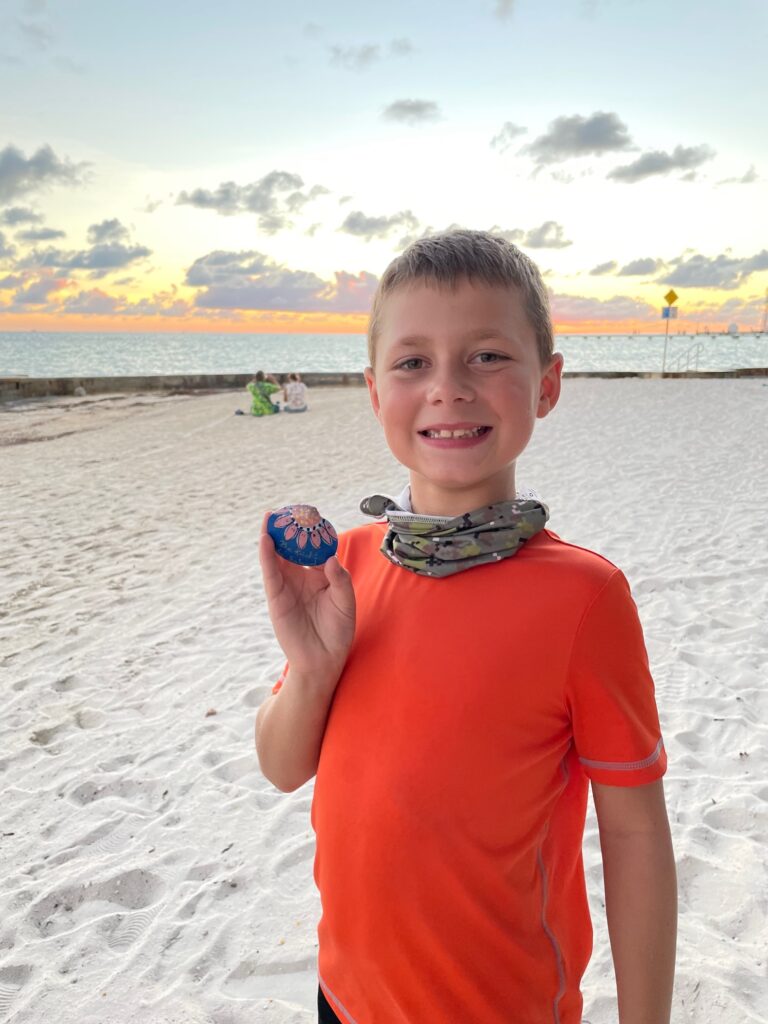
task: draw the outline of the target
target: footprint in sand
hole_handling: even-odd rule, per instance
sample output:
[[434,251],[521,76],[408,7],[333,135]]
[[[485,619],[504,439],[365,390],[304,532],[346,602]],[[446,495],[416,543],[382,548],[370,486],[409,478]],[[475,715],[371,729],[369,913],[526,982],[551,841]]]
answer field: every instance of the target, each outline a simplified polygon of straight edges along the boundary
[[147,929],[160,910],[160,903],[152,907],[129,914],[120,913],[104,918],[99,922],[98,931],[105,939],[110,948],[116,950],[123,950],[134,944]]
[[67,728],[67,723],[59,723],[49,727],[43,727],[34,731],[29,738],[31,743],[35,745],[45,747],[52,743],[58,734]]
[[56,681],[52,685],[52,689],[58,692],[65,693],[77,688],[78,684],[76,675],[69,675]]
[[104,855],[108,855],[127,850],[131,845],[140,825],[130,826],[131,817],[122,814],[102,823],[79,839],[48,859],[48,864],[56,866],[82,855],[90,857]]
[[[46,938],[68,932],[92,918],[106,918],[108,914],[114,919],[111,924],[105,920],[98,927],[109,936],[117,936],[116,943],[125,945],[135,940],[151,919],[165,887],[163,879],[149,872],[137,868],[101,882],[67,886],[56,889],[30,907],[27,916],[31,924]],[[145,913],[127,915],[125,911]]]
[[249,754],[235,757],[220,764],[213,770],[212,774],[221,779],[228,782],[237,782],[245,776],[254,773],[258,771],[258,764],[256,758]]
[[98,800],[114,797],[124,800],[130,800],[146,806],[153,806],[154,798],[160,788],[160,783],[154,780],[115,779],[107,782],[92,780],[82,783],[69,793],[69,798],[75,803],[81,806],[86,806]]
[[19,964],[0,968],[0,1019],[4,1019],[9,1015],[13,1001],[19,992],[25,985],[32,973],[33,968],[29,965]]
[[705,743],[705,740],[697,733],[690,731],[683,731],[674,735],[674,739],[689,751],[698,752]]
[[719,832],[731,833],[741,838],[761,839],[758,823],[757,808],[744,803],[730,801],[713,807],[705,812],[704,821],[711,828]]

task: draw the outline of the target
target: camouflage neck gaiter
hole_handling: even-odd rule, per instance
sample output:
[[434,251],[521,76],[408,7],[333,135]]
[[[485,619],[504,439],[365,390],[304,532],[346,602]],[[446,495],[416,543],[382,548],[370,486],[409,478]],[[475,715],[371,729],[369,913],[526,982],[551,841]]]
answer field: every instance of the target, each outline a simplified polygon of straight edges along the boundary
[[455,517],[427,516],[404,510],[392,499],[383,495],[374,495],[362,500],[360,508],[363,513],[378,518],[385,517],[389,526],[381,548],[385,557],[394,564],[421,575],[440,578],[484,564],[513,556],[526,541],[543,529],[549,517],[549,511],[542,501],[526,498],[498,502]]

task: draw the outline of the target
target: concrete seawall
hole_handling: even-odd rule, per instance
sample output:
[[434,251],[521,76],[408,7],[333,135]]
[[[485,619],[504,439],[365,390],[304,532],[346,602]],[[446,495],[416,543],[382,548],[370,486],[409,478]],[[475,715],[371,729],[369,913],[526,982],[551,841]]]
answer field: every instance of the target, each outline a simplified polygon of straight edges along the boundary
[[[227,390],[243,390],[252,378],[252,374],[186,374],[180,375],[36,378],[26,377],[0,377],[0,403],[57,396],[73,396],[79,388],[89,395],[122,392],[164,392],[170,394]],[[699,371],[670,373],[630,371],[566,372],[564,376],[570,378],[590,377],[607,378],[636,378],[649,379],[672,378],[700,379],[717,378],[768,377],[768,367],[735,369],[726,371]],[[354,372],[344,373],[319,372],[302,374],[302,380],[310,387],[340,387],[365,385],[363,374]],[[278,380],[287,380],[287,375],[276,375]]]
[[[236,374],[199,374],[132,376],[64,377],[56,378],[0,377],[0,402],[15,401],[36,398],[74,395],[77,389],[81,388],[89,395],[123,392],[139,393],[160,391],[171,394],[226,390],[245,390],[247,383],[253,379],[252,373]],[[310,387],[331,386],[335,387],[364,385],[363,373],[304,373],[301,379]],[[274,374],[279,381],[287,381],[287,374]]]

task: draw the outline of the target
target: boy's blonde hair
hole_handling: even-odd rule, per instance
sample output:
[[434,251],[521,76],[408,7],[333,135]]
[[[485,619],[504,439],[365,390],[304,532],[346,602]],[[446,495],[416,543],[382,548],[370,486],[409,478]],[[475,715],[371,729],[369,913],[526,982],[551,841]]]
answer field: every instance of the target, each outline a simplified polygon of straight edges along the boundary
[[382,312],[386,298],[399,288],[418,281],[440,287],[454,288],[462,280],[496,286],[519,289],[529,321],[534,330],[541,364],[547,366],[554,353],[553,331],[547,291],[537,265],[515,246],[499,236],[484,231],[455,230],[415,240],[390,263],[379,282],[373,301],[368,330],[368,353],[370,365],[374,366],[375,348],[380,328]]

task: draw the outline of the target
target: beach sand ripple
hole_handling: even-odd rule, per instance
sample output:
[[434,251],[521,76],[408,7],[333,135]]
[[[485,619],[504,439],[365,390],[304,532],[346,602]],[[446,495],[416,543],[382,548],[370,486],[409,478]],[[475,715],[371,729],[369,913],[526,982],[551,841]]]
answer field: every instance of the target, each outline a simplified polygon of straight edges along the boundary
[[[253,750],[253,715],[283,665],[265,610],[255,554],[262,511],[296,500],[312,502],[341,530],[360,522],[359,498],[374,491],[398,493],[404,478],[385,447],[363,390],[313,390],[310,414],[261,420],[233,415],[244,396],[122,396],[0,407],[0,523],[0,665],[5,711],[1,724],[0,1022],[73,1024],[309,1024],[314,1018],[317,899],[312,880],[311,785],[283,796],[261,777]],[[627,572],[644,622],[670,760],[666,784],[679,871],[682,922],[674,1020],[731,1024],[767,1020],[768,700],[765,687],[768,562],[765,539],[766,477],[763,460],[768,388],[760,379],[694,381],[572,380],[555,415],[541,423],[518,475],[542,494],[552,509],[551,527],[570,540],[599,550]],[[591,814],[585,838],[585,858],[595,921],[595,955],[584,982],[586,1021],[616,1024],[596,828]]]

